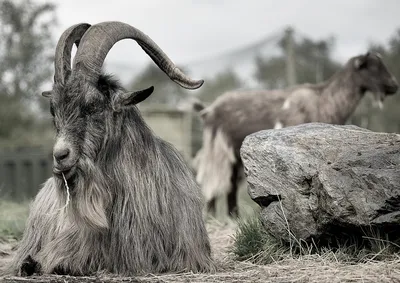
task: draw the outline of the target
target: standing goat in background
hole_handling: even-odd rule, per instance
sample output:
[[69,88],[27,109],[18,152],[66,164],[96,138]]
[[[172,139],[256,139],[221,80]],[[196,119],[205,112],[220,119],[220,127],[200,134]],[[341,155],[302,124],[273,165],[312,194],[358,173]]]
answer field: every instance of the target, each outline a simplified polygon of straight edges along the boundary
[[398,84],[395,78],[389,73],[379,54],[369,53],[351,58],[344,67],[325,82],[318,84],[307,84],[299,85],[282,90],[263,90],[228,92],[217,98],[211,105],[206,108],[198,101],[193,102],[192,108],[199,112],[204,125],[203,138],[203,145],[194,158],[194,166],[197,173],[197,181],[201,186],[210,210],[215,212],[215,201],[218,196],[227,194],[228,209],[230,215],[237,216],[237,193],[239,180],[243,175],[240,154],[240,148],[244,138],[248,135],[261,130],[291,126],[312,122],[319,122],[335,124],[344,124],[353,112],[366,92],[373,92],[377,101],[381,104],[387,95],[394,94],[398,88]]
[[[48,179],[32,203],[23,238],[8,271],[13,274],[28,275],[35,273],[52,273],[76,275],[88,275],[102,270],[123,275],[146,273],[177,272],[185,271],[202,272],[213,270],[209,240],[202,214],[203,202],[201,192],[190,169],[176,149],[153,134],[144,121],[135,105],[148,97],[153,91],[153,87],[135,92],[127,92],[111,77],[103,74],[101,69],[107,53],[117,41],[127,38],[134,39],[153,60],[173,81],[188,89],[195,89],[204,84],[202,80],[194,81],[184,75],[149,37],[135,28],[121,22],[104,22],[95,25],[79,24],[67,29],[62,35],[56,47],[54,85],[52,91],[42,93],[50,99],[50,108],[57,134],[56,142],[53,149],[54,161],[53,170],[54,176]],[[71,69],[71,50],[74,43],[79,46]]]

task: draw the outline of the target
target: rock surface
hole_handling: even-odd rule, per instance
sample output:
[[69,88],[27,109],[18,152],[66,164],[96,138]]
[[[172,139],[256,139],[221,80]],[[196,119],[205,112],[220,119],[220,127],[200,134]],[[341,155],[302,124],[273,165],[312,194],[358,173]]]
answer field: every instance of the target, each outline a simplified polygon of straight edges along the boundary
[[310,123],[276,130],[266,130],[249,135],[244,141],[241,150],[241,155],[245,169],[250,197],[262,207],[261,219],[268,232],[278,238],[288,241],[294,237],[308,241],[312,239],[327,240],[333,235],[344,234],[362,234],[367,230],[373,228],[386,235],[400,236],[400,134],[376,133],[359,127],[347,125],[342,126],[318,123]]

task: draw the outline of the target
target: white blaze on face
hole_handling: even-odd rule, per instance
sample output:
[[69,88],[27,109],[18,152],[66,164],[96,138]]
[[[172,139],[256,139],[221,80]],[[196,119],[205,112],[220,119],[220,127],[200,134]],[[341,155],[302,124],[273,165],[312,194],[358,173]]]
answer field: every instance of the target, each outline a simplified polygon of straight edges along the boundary
[[283,128],[283,124],[278,120],[275,124],[274,129],[282,129]]

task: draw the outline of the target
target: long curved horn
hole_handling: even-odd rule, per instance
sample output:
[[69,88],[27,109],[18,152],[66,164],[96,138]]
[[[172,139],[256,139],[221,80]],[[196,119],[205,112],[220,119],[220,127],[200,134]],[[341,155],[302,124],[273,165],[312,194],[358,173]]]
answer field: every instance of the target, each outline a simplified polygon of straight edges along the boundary
[[107,54],[114,44],[123,39],[134,39],[159,67],[162,70],[175,82],[181,86],[188,89],[197,89],[203,84],[204,80],[193,80],[180,71],[171,60],[153,40],[141,31],[125,23],[115,22],[104,22],[91,26],[89,30],[85,33],[81,40],[80,47],[77,52],[74,60],[73,71],[80,71],[84,72],[88,79],[96,83],[100,75],[102,66]]
[[63,32],[57,44],[55,55],[55,71],[54,82],[64,84],[71,72],[71,53],[74,42],[79,47],[79,42],[82,37],[91,25],[86,23],[81,23],[72,26]]

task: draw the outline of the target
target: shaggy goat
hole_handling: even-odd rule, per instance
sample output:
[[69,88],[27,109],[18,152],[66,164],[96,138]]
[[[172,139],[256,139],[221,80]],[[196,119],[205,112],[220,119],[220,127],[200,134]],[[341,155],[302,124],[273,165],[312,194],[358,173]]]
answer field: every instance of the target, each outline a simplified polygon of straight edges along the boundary
[[204,124],[203,145],[194,159],[194,166],[197,173],[196,179],[201,186],[210,210],[215,211],[215,197],[227,194],[228,209],[230,215],[237,216],[237,192],[239,180],[244,177],[239,153],[242,142],[247,135],[264,129],[279,128],[311,122],[322,122],[334,124],[344,124],[353,112],[363,96],[368,91],[373,92],[377,100],[382,103],[386,95],[394,94],[398,88],[397,81],[389,72],[378,54],[369,53],[351,58],[344,67],[325,82],[318,84],[307,84],[299,85],[283,90],[263,90],[228,92],[220,96],[211,105],[206,108],[198,101],[192,102],[192,107],[199,112]]
[[[50,99],[50,108],[57,134],[53,151],[54,161],[52,178],[48,179],[32,203],[23,238],[8,272],[19,275],[30,275],[34,273],[51,273],[77,275],[88,275],[102,270],[123,275],[146,273],[177,272],[183,271],[206,272],[215,269],[210,254],[210,244],[202,215],[203,201],[200,189],[190,169],[176,149],[153,134],[144,121],[135,105],[148,97],[153,92],[153,87],[135,92],[126,92],[117,81],[102,73],[101,69],[106,55],[115,43],[126,38],[134,39],[162,70],[174,81],[183,87],[193,89],[200,87],[204,81],[196,81],[186,77],[148,36],[135,28],[121,22],[104,22],[95,25],[79,24],[71,27],[63,33],[57,45],[55,57],[55,72],[53,89],[42,94]],[[71,50],[74,43],[79,44],[71,70]],[[67,195],[70,190],[70,201],[66,207]]]

